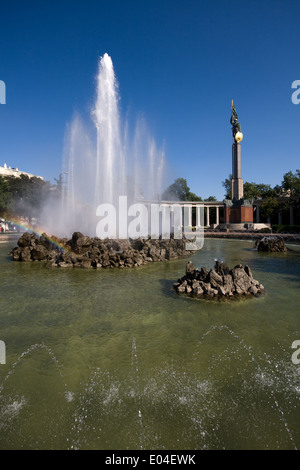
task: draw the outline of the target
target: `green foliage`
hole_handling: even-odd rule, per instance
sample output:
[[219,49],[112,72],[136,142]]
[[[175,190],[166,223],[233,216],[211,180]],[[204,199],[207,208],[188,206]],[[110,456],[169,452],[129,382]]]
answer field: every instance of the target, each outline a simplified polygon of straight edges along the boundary
[[[288,194],[294,199],[300,195],[300,170],[296,170],[295,174],[294,172],[290,171],[284,175],[281,185],[277,185],[272,188],[270,184],[247,182],[244,183],[244,199],[261,199],[262,201],[259,206],[261,215],[264,218],[272,218],[279,212],[284,213],[288,212],[290,203],[291,201],[287,198],[282,197]],[[231,181],[232,175],[230,174],[228,178],[223,181],[222,184],[225,189],[225,199],[231,199]]]
[[[259,184],[252,182],[244,182],[244,199],[254,199],[261,198],[272,197],[276,195],[281,191],[279,186],[272,188],[269,184],[265,184],[261,183]],[[230,174],[228,178],[227,178],[221,183],[225,189],[225,199],[231,199],[231,181],[232,175]]]
[[260,212],[263,218],[269,218],[271,217],[278,212],[279,207],[279,203],[276,197],[272,196],[274,197],[269,197],[263,200],[259,207],[260,208]]
[[169,186],[164,192],[162,195],[162,199],[164,200],[193,201],[202,201],[202,198],[196,195],[195,193],[191,192],[189,187],[188,187],[186,179],[182,178],[177,178],[174,183]]
[[230,174],[228,178],[225,179],[222,183],[222,184],[225,189],[225,196],[224,194],[225,199],[231,199],[231,184],[232,174]]
[[0,178],[0,215],[1,217],[5,217],[7,213],[11,210],[12,204],[12,195],[10,189],[9,184],[1,175]]
[[271,226],[274,233],[300,233],[300,225],[281,225],[275,224]]
[[202,198],[198,196],[194,193],[193,192],[189,192],[187,196],[187,200],[190,201],[197,201],[201,202],[202,200]]
[[273,190],[272,189],[270,185],[266,184],[258,184],[251,182],[245,182],[244,185],[244,198],[247,199],[255,199],[261,197],[261,198],[268,197],[272,197]]
[[36,177],[29,178],[27,175],[21,175],[20,178],[11,177],[7,178],[12,195],[14,206],[14,215],[18,216],[31,218],[38,217],[40,213],[42,205],[49,193],[50,187],[50,183]]
[[8,218],[12,217],[39,218],[43,204],[49,198],[58,198],[62,190],[62,180],[61,176],[56,181],[57,185],[51,185],[50,182],[42,180],[41,178],[35,177],[30,178],[26,175],[22,175],[18,178],[13,176],[0,177],[0,216]]
[[281,183],[282,188],[286,191],[290,191],[292,196],[293,195],[300,195],[300,171],[298,168],[294,174],[292,171],[290,171],[284,174],[282,184]]

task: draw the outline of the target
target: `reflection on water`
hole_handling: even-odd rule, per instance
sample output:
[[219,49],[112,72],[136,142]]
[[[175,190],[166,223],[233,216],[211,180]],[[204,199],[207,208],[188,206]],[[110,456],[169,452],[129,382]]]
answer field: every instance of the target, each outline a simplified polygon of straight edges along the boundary
[[8,249],[16,243],[3,243],[0,248],[1,282],[0,339],[6,343],[6,365],[0,365],[0,449],[295,449],[300,447],[300,367],[291,363],[292,342],[300,338],[299,297],[300,249],[281,255],[262,256],[254,250],[250,242],[206,239],[204,249],[192,256],[194,266],[212,268],[215,258],[222,258],[231,266],[240,262],[249,265],[255,277],[265,286],[266,292],[263,297],[231,302],[195,301],[177,296],[172,287],[173,281],[182,276],[187,260],[160,263],[129,270],[75,270],[50,269],[39,263],[13,263],[7,256]]

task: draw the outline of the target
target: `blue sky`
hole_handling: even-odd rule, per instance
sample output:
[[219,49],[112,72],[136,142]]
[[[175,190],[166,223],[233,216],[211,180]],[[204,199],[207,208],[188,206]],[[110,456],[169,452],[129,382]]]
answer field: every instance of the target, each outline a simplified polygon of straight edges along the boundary
[[292,103],[292,81],[300,79],[300,2],[296,0],[150,0],[82,0],[0,2],[0,79],[6,83],[6,105],[0,105],[0,165],[7,164],[44,177],[52,182],[61,173],[65,128],[76,110],[88,118],[95,97],[95,80],[99,57],[107,53],[111,56],[119,85],[121,114],[125,116],[128,112],[133,119],[140,114],[144,116],[158,146],[164,146],[169,170],[169,184],[177,177],[185,177],[191,190],[203,198],[213,195],[222,200],[224,196],[222,181],[231,173],[231,149],[232,139],[230,123],[231,99],[235,102],[244,138],[242,145],[242,176],[244,180],[274,185],[280,183],[285,172],[299,168],[300,140],[300,106]]

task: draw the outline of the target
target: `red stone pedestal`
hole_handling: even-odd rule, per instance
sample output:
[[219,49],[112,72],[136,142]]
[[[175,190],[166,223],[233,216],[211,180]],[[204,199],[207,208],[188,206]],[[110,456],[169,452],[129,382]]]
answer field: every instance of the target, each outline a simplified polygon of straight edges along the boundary
[[225,217],[226,223],[231,223],[235,224],[244,223],[253,223],[253,207],[251,206],[245,206],[241,205],[239,206],[231,205],[233,206],[225,207]]

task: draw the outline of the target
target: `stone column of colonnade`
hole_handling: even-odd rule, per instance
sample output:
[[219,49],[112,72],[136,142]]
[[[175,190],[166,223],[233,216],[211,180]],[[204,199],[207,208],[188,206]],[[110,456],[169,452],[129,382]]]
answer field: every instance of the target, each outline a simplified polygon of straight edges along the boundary
[[216,206],[216,225],[219,225],[219,206]]
[[219,209],[220,211],[220,205],[210,205],[208,206],[204,205],[204,206],[206,209],[206,222],[205,226],[208,227],[211,225],[212,219],[211,221],[211,216],[210,209],[215,208],[216,210],[216,214],[215,221],[212,222],[217,226],[220,224],[220,214]]
[[[193,208],[196,208],[196,227],[202,227],[206,226],[206,227],[210,226],[211,221],[210,212],[210,208],[216,208],[216,216],[215,225],[219,225],[220,221],[219,210],[221,205],[206,205],[201,203],[199,204],[183,204],[184,214],[184,223],[185,227],[192,227],[192,212]],[[206,221],[204,214],[204,208],[206,208]]]
[[196,208],[196,227],[203,227],[204,225],[204,217],[203,212],[201,214],[201,208],[203,210],[203,204],[185,204],[181,207],[183,207],[183,214],[184,226],[187,228],[191,227],[191,229],[193,225],[192,222],[192,212],[193,208]]
[[[294,224],[294,208],[292,202],[289,206],[289,224],[292,225]],[[261,222],[260,211],[260,207],[258,203],[256,206],[256,223],[260,223]],[[282,224],[283,220],[282,219],[282,214],[279,210],[277,216],[277,222],[279,225]],[[268,223],[270,223],[270,219],[268,219]]]

